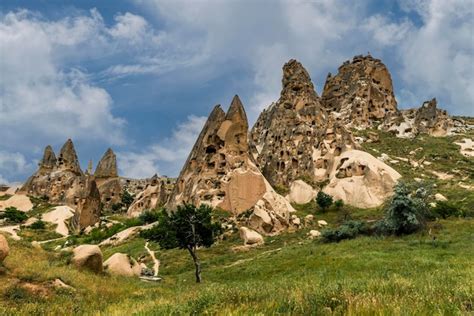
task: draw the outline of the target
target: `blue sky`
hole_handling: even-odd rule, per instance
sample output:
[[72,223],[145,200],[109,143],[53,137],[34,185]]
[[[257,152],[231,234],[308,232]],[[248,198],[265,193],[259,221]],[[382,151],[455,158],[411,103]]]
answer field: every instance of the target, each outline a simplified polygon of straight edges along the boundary
[[344,0],[296,1],[216,1],[165,1],[161,0],[81,1],[23,0],[19,1],[2,1],[0,17],[0,125],[3,131],[0,146],[0,182],[22,181],[35,170],[45,145],[51,144],[57,151],[68,137],[73,138],[83,167],[90,158],[96,163],[109,146],[118,153],[120,174],[133,177],[147,177],[156,173],[172,176],[177,175],[209,112],[216,103],[226,108],[234,94],[240,95],[252,124],[261,110],[278,99],[281,82],[281,67],[290,57],[300,60],[309,71],[320,95],[328,71],[334,74],[341,63],[355,55],[369,52],[384,61],[391,72],[399,108],[417,107],[425,100],[436,96],[441,107],[456,115],[474,115],[474,71],[473,0],[431,1],[397,0],[348,1]]

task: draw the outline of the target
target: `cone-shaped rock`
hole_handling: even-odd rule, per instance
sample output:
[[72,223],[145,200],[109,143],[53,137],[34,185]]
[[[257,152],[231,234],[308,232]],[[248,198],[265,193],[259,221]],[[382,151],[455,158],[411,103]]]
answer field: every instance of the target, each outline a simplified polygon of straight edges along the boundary
[[64,171],[70,171],[78,175],[82,175],[82,171],[80,167],[77,155],[75,150],[74,145],[71,139],[68,139],[61,149],[58,159],[57,158],[58,164],[58,169]]
[[325,130],[327,122],[327,116],[321,105],[320,100],[315,91],[309,75],[302,65],[295,60],[291,60],[283,66],[282,92],[279,100],[263,111],[251,131],[252,149],[259,166],[265,176],[272,185],[287,186],[293,181],[299,178],[309,178],[314,180],[314,162],[312,155],[321,140],[321,133]]
[[274,191],[253,162],[248,151],[247,131],[248,125],[246,113],[240,100],[236,95],[226,115],[218,105],[212,111],[181,172],[168,204],[169,208],[174,209],[178,204],[191,203],[197,205],[204,203],[226,210],[236,216],[251,209],[251,214],[246,224],[259,231],[266,234],[274,234],[288,226],[289,214],[294,210],[288,202]]
[[322,102],[328,111],[338,112],[337,116],[344,124],[352,126],[372,126],[373,123],[382,122],[386,116],[397,112],[397,103],[394,94],[391,76],[386,66],[378,59],[374,59],[370,55],[364,56],[360,55],[353,58],[351,62],[347,61],[338,69],[338,74],[334,76],[329,74],[326,81],[322,95]]
[[[367,153],[357,150],[358,146],[349,130],[346,129],[344,122],[326,114],[315,92],[311,92],[313,86],[310,82],[309,76],[299,63],[290,60],[283,68],[283,88],[280,99],[261,114],[251,132],[253,154],[263,173],[272,185],[299,190],[302,180],[316,189],[329,183],[324,189],[338,199],[342,199],[349,204],[361,207],[371,207],[380,205],[392,192],[392,187],[400,176],[397,172]],[[302,192],[291,192],[288,197],[297,196]],[[297,180],[299,185],[293,185]]]
[[51,146],[49,145],[45,148],[44,152],[43,157],[39,165],[39,172],[48,172],[52,171],[55,167],[57,161],[56,156]]
[[72,220],[72,225],[75,230],[78,231],[89,226],[94,225],[99,222],[101,213],[101,208],[100,206],[101,202],[100,193],[97,186],[95,179],[91,176],[87,176],[83,184],[83,189],[80,193],[76,199],[76,211]]
[[105,153],[99,162],[94,174],[95,178],[109,178],[118,177],[117,165],[117,161],[116,156],[112,149],[110,147]]

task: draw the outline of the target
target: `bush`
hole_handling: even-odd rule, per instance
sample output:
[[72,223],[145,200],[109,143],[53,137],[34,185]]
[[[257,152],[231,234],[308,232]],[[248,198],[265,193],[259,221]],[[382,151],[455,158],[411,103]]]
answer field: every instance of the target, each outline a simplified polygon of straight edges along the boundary
[[23,212],[14,207],[10,207],[6,208],[2,216],[1,214],[0,217],[5,219],[9,222],[16,223],[23,223],[28,217],[25,212]]
[[385,208],[385,217],[382,223],[376,223],[376,229],[379,233],[386,234],[397,234],[395,235],[409,234],[413,233],[421,229],[425,225],[426,217],[429,213],[426,201],[426,190],[419,188],[412,192],[407,184],[400,182],[395,187],[394,194]]
[[344,201],[340,199],[339,199],[335,201],[334,204],[334,205],[337,210],[341,210],[344,206]]
[[361,234],[369,234],[369,229],[365,223],[360,221],[351,220],[344,223],[337,228],[333,229],[326,229],[322,231],[323,241],[328,242],[338,242],[345,239],[352,239],[356,237]]
[[124,206],[127,210],[129,207],[133,202],[135,198],[134,195],[130,194],[127,190],[124,190],[122,194],[121,201],[122,206]]
[[46,225],[46,223],[40,219],[40,220],[37,221],[30,225],[29,228],[34,229],[32,230],[36,230],[45,229]]
[[440,201],[436,203],[436,208],[435,206],[432,210],[432,214],[436,217],[440,217],[444,219],[445,219],[451,216],[461,216],[461,217],[465,216],[465,213],[460,209],[454,205],[446,201]]
[[319,191],[316,198],[316,201],[318,205],[322,210],[323,211],[325,211],[332,205],[333,201],[333,197],[327,194],[322,191]]
[[145,210],[139,217],[140,221],[144,224],[149,224],[155,222],[159,219],[160,216],[158,211],[154,210]]
[[111,210],[116,213],[121,211],[122,207],[122,203],[116,203],[111,205]]

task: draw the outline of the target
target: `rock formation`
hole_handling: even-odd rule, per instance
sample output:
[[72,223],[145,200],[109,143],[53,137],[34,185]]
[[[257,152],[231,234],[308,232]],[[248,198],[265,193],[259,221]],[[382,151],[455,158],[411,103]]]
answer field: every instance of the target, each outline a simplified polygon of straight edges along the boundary
[[260,245],[264,244],[264,240],[262,236],[257,232],[243,226],[239,228],[239,232],[240,236],[244,241],[244,246],[249,245]]
[[424,102],[420,108],[416,109],[402,110],[398,113],[391,116],[380,128],[385,129],[393,133],[398,137],[409,138],[415,137],[419,134],[428,134],[434,136],[446,136],[461,131],[464,127],[465,123],[459,120],[454,120],[448,115],[446,111],[438,108],[437,105],[437,101],[434,97],[432,100]]
[[136,260],[123,253],[115,253],[108,259],[104,263],[104,267],[106,271],[112,274],[129,277],[140,276],[142,268],[137,262]]
[[139,216],[143,211],[148,210],[152,210],[165,204],[169,198],[173,190],[175,184],[174,180],[166,177],[162,177],[160,178],[156,175],[151,178],[151,182],[147,185],[145,189],[139,193],[138,193],[133,202],[130,206],[127,212],[127,216],[134,217]]
[[121,180],[118,175],[117,167],[117,163],[116,156],[112,149],[109,148],[103,156],[99,162],[94,174],[100,194],[102,203],[104,208],[109,209],[115,204],[121,202],[121,197],[123,189]]
[[351,62],[347,61],[338,69],[338,74],[334,76],[328,74],[322,95],[322,102],[328,111],[334,112],[333,114],[346,125],[353,127],[363,127],[372,126],[374,123],[383,121],[387,115],[397,112],[397,103],[394,94],[391,76],[385,65],[378,59],[374,59],[370,55],[364,56],[360,55],[354,57]]
[[77,247],[73,250],[72,263],[79,269],[86,269],[91,271],[95,273],[101,273],[103,270],[103,257],[102,253],[100,249],[97,245],[81,245]]
[[4,236],[0,234],[0,264],[2,264],[2,263],[7,256],[9,255],[9,251],[10,251],[8,243],[5,237]]
[[75,221],[75,229],[83,229],[85,223],[94,224],[93,219],[98,221],[100,214],[100,194],[94,177],[90,175],[84,174],[80,168],[76,152],[72,141],[69,138],[62,148],[57,160],[51,147],[47,146],[37,172],[30,177],[20,190],[19,193],[40,197],[44,196],[48,198],[50,203],[67,205],[76,210]]
[[[289,199],[296,202],[295,197],[301,202],[307,202],[315,192],[308,189],[307,186],[322,187],[329,182],[327,190],[335,194],[337,191],[328,188],[336,188],[343,190],[336,195],[347,203],[357,206],[365,204],[374,206],[375,202],[382,203],[400,175],[387,172],[388,166],[381,167],[375,158],[368,153],[360,152],[351,132],[344,127],[344,122],[326,114],[315,92],[307,91],[313,87],[311,80],[301,64],[292,60],[283,66],[283,90],[279,100],[260,116],[251,132],[254,150],[254,156],[260,168],[271,184],[290,189]],[[370,59],[374,65],[361,67],[379,81],[383,81],[379,69],[371,69],[380,63]],[[359,197],[360,189],[356,186],[342,185],[346,181],[366,184],[368,193]],[[343,70],[351,78],[361,78],[362,74],[357,75],[348,70]],[[305,188],[305,194],[297,194],[297,187],[301,188]],[[375,118],[376,113],[367,114],[368,119]],[[366,63],[366,61],[354,60],[353,64]],[[352,173],[350,168],[357,168]],[[347,170],[345,175],[341,169]],[[304,81],[299,84],[294,81]],[[350,159],[356,155],[356,160]],[[347,178],[343,182],[340,178]],[[296,76],[293,74],[305,74]],[[375,197],[369,194],[377,194]],[[307,87],[302,89],[297,87]],[[302,104],[301,99],[305,100]]]
[[290,204],[281,196],[275,192],[256,166],[249,153],[247,118],[242,104],[239,98],[235,96],[226,115],[219,105],[213,109],[190,154],[178,178],[173,192],[168,203],[168,208],[173,209],[178,205],[185,203],[191,203],[197,205],[204,203],[230,212],[236,216],[249,214],[248,225],[252,228],[264,234],[273,234],[289,226],[289,214],[294,211]]

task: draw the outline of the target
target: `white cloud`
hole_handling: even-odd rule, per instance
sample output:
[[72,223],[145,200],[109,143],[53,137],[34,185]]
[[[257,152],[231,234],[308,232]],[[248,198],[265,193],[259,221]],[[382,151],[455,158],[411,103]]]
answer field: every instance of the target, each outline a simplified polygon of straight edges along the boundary
[[414,26],[408,19],[404,19],[401,23],[393,23],[386,17],[378,14],[370,17],[362,23],[362,30],[368,31],[372,34],[374,39],[379,43],[384,46],[393,46],[398,45],[405,40],[408,34],[413,31]]
[[207,118],[192,115],[187,117],[186,121],[178,124],[177,128],[173,132],[171,137],[163,139],[161,142],[151,145],[142,151],[136,152],[121,152],[117,153],[118,159],[118,164],[122,174],[127,177],[140,178],[144,178],[149,177],[158,172],[165,164],[174,176],[178,174],[196,140]]
[[14,175],[19,173],[28,172],[32,170],[33,166],[32,164],[27,162],[26,158],[19,152],[9,152],[0,150],[0,184],[7,184],[11,182],[8,179],[9,176],[13,177]]

